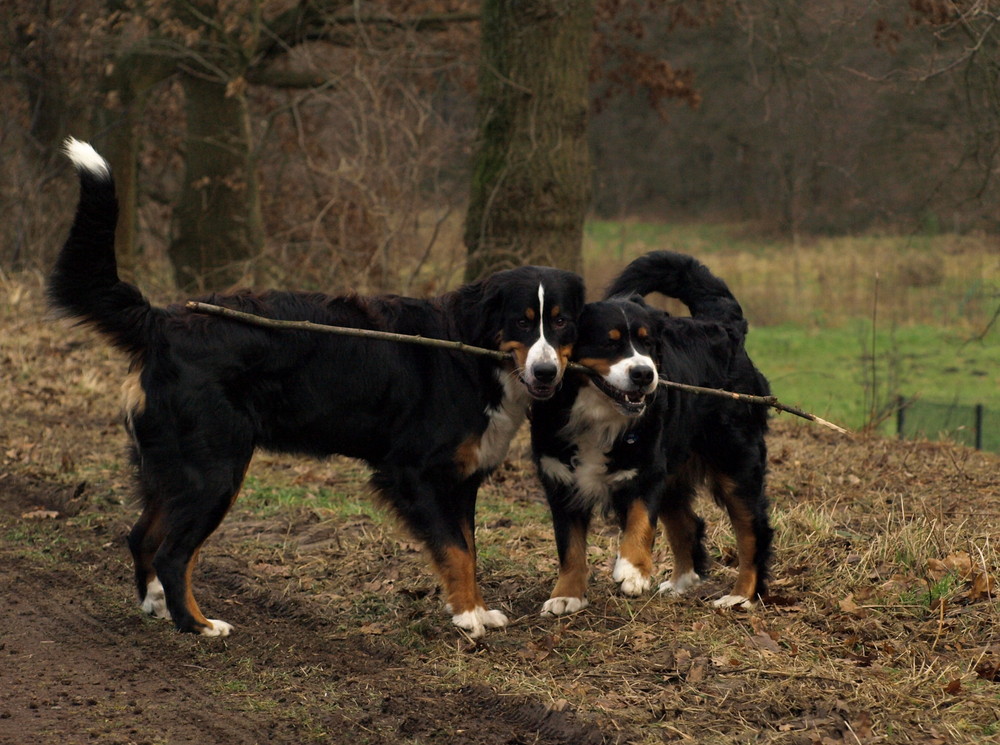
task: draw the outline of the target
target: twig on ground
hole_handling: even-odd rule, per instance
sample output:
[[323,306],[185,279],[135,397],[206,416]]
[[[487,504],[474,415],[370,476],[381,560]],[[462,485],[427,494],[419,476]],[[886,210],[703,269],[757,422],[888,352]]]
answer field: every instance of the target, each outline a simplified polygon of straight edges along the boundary
[[[302,330],[420,345],[484,356],[503,361],[513,359],[509,353],[481,348],[458,341],[446,340],[375,330],[336,326],[304,321],[278,320],[198,301],[188,301],[186,307],[191,310],[216,315],[263,327],[288,330]],[[659,384],[696,394],[709,395],[765,406],[792,414],[845,434],[847,430],[815,415],[781,403],[773,396],[758,396],[673,382],[660,378]],[[568,369],[590,375],[595,375],[593,370],[577,363],[570,363]]]

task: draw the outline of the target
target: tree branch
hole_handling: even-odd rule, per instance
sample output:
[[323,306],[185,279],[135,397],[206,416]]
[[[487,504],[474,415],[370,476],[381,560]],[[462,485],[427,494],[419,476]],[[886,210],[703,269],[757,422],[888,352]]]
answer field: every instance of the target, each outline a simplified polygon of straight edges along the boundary
[[701,394],[727,398],[747,403],[763,405],[798,416],[822,425],[843,434],[848,434],[847,430],[839,426],[808,412],[780,403],[775,396],[761,396],[739,393],[718,389],[702,387],[679,383],[660,378],[659,383],[660,385],[696,394]]
[[216,315],[263,327],[286,330],[303,330],[386,341],[390,341],[427,346],[489,357],[501,361],[507,361],[513,359],[509,353],[472,346],[462,342],[367,329],[362,329],[315,323],[308,321],[291,321],[272,319],[232,309],[196,301],[188,301],[186,307],[194,311]]
[[[420,345],[461,352],[487,357],[501,361],[512,361],[513,357],[509,353],[481,348],[461,342],[374,330],[336,326],[305,321],[291,321],[272,319],[216,305],[190,300],[185,306],[190,310],[219,316],[263,327],[284,330],[301,330]],[[659,385],[701,395],[709,395],[769,407],[798,416],[845,434],[847,430],[815,415],[780,403],[775,396],[758,396],[673,382],[660,378]],[[592,376],[596,374],[593,370],[577,363],[570,363],[567,369]]]

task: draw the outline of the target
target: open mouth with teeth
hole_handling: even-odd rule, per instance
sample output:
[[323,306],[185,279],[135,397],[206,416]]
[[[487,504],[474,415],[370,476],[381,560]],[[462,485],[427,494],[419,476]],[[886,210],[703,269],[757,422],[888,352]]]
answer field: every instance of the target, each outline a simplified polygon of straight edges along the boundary
[[646,394],[643,390],[625,391],[609,384],[605,379],[599,376],[594,376],[590,379],[598,389],[612,400],[619,410],[626,414],[636,416],[644,411],[646,404]]
[[550,398],[554,395],[556,388],[556,384],[529,384],[522,375],[520,379],[532,397],[538,400],[546,400]]
[[541,400],[545,400],[550,398],[554,395],[555,389],[555,385],[537,385],[533,386],[529,385],[527,387],[530,394],[535,398]]

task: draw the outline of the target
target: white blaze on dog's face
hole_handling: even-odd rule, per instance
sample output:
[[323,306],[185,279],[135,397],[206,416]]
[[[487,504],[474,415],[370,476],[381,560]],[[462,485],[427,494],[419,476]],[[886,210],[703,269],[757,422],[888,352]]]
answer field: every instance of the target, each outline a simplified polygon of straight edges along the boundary
[[539,317],[542,321],[537,325],[538,339],[528,348],[523,369],[522,376],[529,390],[556,384],[561,380],[562,374],[565,369],[565,364],[561,364],[558,351],[546,336],[545,329],[546,324],[545,289],[543,284],[539,282],[538,291],[538,299]]
[[590,381],[595,388],[605,395],[619,412],[628,416],[640,416],[645,409],[647,396],[655,391],[658,383],[658,370],[654,352],[655,342],[654,318],[645,306],[626,300],[610,300],[587,304],[579,322],[579,337],[576,348],[578,361],[595,372]]
[[519,379],[533,399],[546,399],[551,397],[560,383],[567,367],[576,336],[576,319],[583,305],[582,285],[575,282],[568,284],[561,279],[566,273],[549,274],[555,270],[538,270],[530,285],[525,281],[508,300],[506,306],[510,312],[505,314],[507,319],[499,339],[499,348],[512,354]]

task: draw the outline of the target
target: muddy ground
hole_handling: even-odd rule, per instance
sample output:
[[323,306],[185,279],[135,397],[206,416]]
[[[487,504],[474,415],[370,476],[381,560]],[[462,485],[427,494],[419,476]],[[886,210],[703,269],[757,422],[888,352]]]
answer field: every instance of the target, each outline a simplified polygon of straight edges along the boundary
[[615,594],[606,570],[614,555],[614,530],[600,525],[594,537],[591,607],[566,620],[543,620],[536,615],[555,575],[555,554],[538,487],[525,461],[523,441],[483,494],[479,532],[484,592],[514,622],[476,644],[449,626],[435,581],[419,549],[364,496],[365,471],[347,460],[324,463],[265,456],[255,461],[246,493],[203,553],[194,584],[204,610],[236,626],[228,639],[205,639],[175,633],[169,623],[143,617],[135,603],[125,535],[135,517],[117,412],[117,389],[126,365],[89,334],[46,317],[31,283],[7,286],[0,321],[0,404],[4,425],[0,432],[0,743],[351,743],[649,743],[653,742],[924,743],[983,742],[1000,733],[1000,657],[994,582],[1000,544],[1000,459],[947,445],[840,436],[778,420],[770,442],[770,484],[776,529],[775,580],[770,604],[748,611],[714,611],[706,601],[724,592],[733,575],[731,533],[710,510],[713,578],[691,598],[629,600]]

